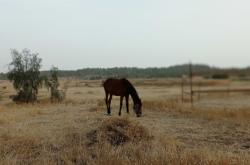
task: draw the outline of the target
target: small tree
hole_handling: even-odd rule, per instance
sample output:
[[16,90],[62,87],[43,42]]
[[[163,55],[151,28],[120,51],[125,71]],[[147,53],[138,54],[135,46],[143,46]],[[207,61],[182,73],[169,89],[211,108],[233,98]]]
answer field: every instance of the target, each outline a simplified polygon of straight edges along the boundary
[[51,102],[56,102],[54,101],[62,102],[64,100],[65,96],[65,91],[60,90],[58,89],[60,84],[59,85],[58,74],[58,68],[56,67],[52,67],[50,71],[50,74],[46,81],[46,85],[50,91],[51,95],[50,100],[51,98]]
[[42,79],[40,76],[40,71],[42,59],[38,58],[38,54],[36,53],[31,53],[31,51],[27,49],[23,49],[22,52],[18,52],[16,49],[12,49],[11,52],[12,57],[12,61],[9,65],[9,71],[7,75],[7,78],[12,82],[14,87],[17,91],[18,93],[13,99],[13,101],[22,102],[33,102],[37,100],[38,89],[42,84]]

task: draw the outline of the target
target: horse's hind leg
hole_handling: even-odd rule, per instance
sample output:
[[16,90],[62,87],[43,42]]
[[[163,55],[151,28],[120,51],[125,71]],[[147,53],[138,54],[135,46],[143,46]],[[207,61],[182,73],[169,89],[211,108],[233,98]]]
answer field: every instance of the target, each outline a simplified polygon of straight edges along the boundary
[[122,103],[123,105],[122,101],[123,103],[123,96],[121,96],[120,99],[120,103],[119,116],[121,115]]
[[126,96],[126,105],[127,113],[129,113],[129,96],[130,95]]

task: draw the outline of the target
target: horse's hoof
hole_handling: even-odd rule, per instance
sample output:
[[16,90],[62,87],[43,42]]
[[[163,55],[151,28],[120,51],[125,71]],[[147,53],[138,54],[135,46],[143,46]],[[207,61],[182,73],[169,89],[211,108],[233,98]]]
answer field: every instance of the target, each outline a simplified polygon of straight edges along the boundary
[[110,116],[111,116],[111,114],[108,113],[106,114],[103,115]]

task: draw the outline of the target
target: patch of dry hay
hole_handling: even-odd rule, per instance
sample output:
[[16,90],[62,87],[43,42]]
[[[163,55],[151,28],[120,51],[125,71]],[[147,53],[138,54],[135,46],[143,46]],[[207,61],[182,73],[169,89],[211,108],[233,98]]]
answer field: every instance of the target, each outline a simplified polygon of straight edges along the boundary
[[139,123],[133,121],[126,118],[114,118],[106,120],[105,120],[99,128],[88,133],[87,136],[90,141],[89,145],[90,144],[93,144],[98,143],[107,142],[113,146],[122,145],[129,142],[135,143],[139,143],[144,141],[148,141],[153,138],[152,137],[147,129],[139,124]]

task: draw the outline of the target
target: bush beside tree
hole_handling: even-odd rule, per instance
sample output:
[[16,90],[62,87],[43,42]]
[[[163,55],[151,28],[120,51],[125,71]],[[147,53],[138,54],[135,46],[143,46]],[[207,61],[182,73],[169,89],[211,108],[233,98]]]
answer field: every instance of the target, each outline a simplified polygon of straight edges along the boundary
[[61,102],[63,101],[65,97],[65,93],[66,93],[65,91],[61,90],[58,89],[60,84],[59,85],[58,74],[58,68],[54,67],[52,67],[50,71],[50,74],[48,78],[46,79],[46,83],[45,83],[47,87],[50,91],[51,95],[50,100],[51,98],[51,102]]

